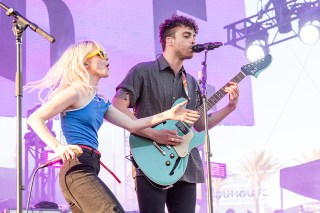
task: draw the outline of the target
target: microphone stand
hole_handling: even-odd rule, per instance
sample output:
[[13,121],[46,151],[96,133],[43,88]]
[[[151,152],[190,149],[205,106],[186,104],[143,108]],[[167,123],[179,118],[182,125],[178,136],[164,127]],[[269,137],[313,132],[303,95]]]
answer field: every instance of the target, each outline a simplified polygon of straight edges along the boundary
[[207,92],[206,84],[207,78],[207,65],[206,63],[208,50],[207,49],[204,51],[205,55],[204,60],[202,63],[203,67],[202,69],[202,73],[200,82],[202,86],[201,89],[201,96],[203,101],[204,111],[203,113],[205,125],[205,142],[204,140],[205,147],[204,147],[207,172],[206,185],[207,183],[207,205],[208,213],[213,213],[212,195],[212,191],[211,170],[211,164],[210,157],[212,156],[210,146],[210,141],[208,131],[208,119],[207,110],[208,112],[207,103],[207,96],[206,98]]
[[17,120],[16,124],[17,128],[17,139],[16,143],[17,155],[16,163],[17,171],[17,180],[16,184],[17,196],[17,212],[22,213],[22,190],[26,189],[22,184],[22,98],[23,94],[22,89],[23,91],[22,74],[22,35],[25,29],[29,26],[33,30],[50,41],[50,42],[54,42],[55,40],[53,37],[31,22],[25,18],[12,8],[7,7],[6,5],[0,2],[0,6],[6,11],[6,16],[14,16],[13,25],[13,29],[12,27],[13,32],[16,37],[16,59],[17,57],[16,66],[17,66],[15,82],[15,91],[17,106],[16,104],[17,110]]

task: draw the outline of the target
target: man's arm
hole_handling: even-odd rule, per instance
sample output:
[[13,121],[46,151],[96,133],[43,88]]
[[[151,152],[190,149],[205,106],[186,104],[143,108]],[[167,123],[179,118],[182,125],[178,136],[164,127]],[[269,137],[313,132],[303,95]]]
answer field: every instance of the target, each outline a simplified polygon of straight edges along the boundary
[[[147,129],[140,130],[134,133],[140,136],[148,138],[161,144],[176,145],[182,142],[182,137],[180,137],[177,133],[177,131],[169,130],[156,130],[152,128],[145,128]],[[130,107],[130,92],[123,88],[119,88],[116,93],[112,101],[113,106],[128,116],[133,119],[137,119],[134,115],[129,109]]]
[[[236,109],[238,102],[239,96],[240,90],[239,92],[238,84],[234,82],[229,82],[230,86],[225,88],[225,92],[229,93],[229,103],[223,108],[214,113],[210,113],[208,116],[208,129],[212,128],[218,124],[224,119],[232,112]],[[197,131],[202,131],[205,129],[204,120],[202,117],[194,126]]]

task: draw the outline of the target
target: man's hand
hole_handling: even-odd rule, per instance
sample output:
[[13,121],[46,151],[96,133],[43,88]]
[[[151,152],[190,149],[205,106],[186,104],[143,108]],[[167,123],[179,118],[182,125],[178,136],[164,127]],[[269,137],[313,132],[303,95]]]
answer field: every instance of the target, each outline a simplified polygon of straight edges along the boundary
[[181,143],[182,143],[183,139],[181,136],[179,136],[177,131],[175,130],[168,130],[165,129],[161,130],[154,130],[154,134],[153,135],[152,140],[160,144],[167,145],[177,145]]
[[224,91],[228,93],[229,93],[229,102],[228,106],[232,109],[234,110],[236,107],[237,106],[240,92],[238,86],[238,84],[234,82],[229,82],[229,86],[224,88]]

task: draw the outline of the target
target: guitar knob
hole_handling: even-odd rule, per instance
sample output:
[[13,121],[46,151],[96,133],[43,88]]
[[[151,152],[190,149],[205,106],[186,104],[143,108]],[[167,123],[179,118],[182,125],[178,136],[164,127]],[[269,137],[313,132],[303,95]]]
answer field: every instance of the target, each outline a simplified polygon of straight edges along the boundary
[[172,153],[170,155],[171,160],[172,159],[176,156]]
[[170,161],[166,161],[166,166],[170,166],[171,164],[171,162]]

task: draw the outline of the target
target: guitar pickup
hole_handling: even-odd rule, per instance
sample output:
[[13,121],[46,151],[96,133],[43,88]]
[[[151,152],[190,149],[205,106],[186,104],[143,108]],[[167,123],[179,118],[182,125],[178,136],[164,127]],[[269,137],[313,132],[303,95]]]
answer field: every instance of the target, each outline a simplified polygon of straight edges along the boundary
[[165,156],[166,154],[166,152],[154,141],[153,140],[153,145],[157,148],[160,153]]
[[184,135],[188,134],[189,130],[183,123],[179,121],[180,122],[178,122],[175,124],[176,126]]

